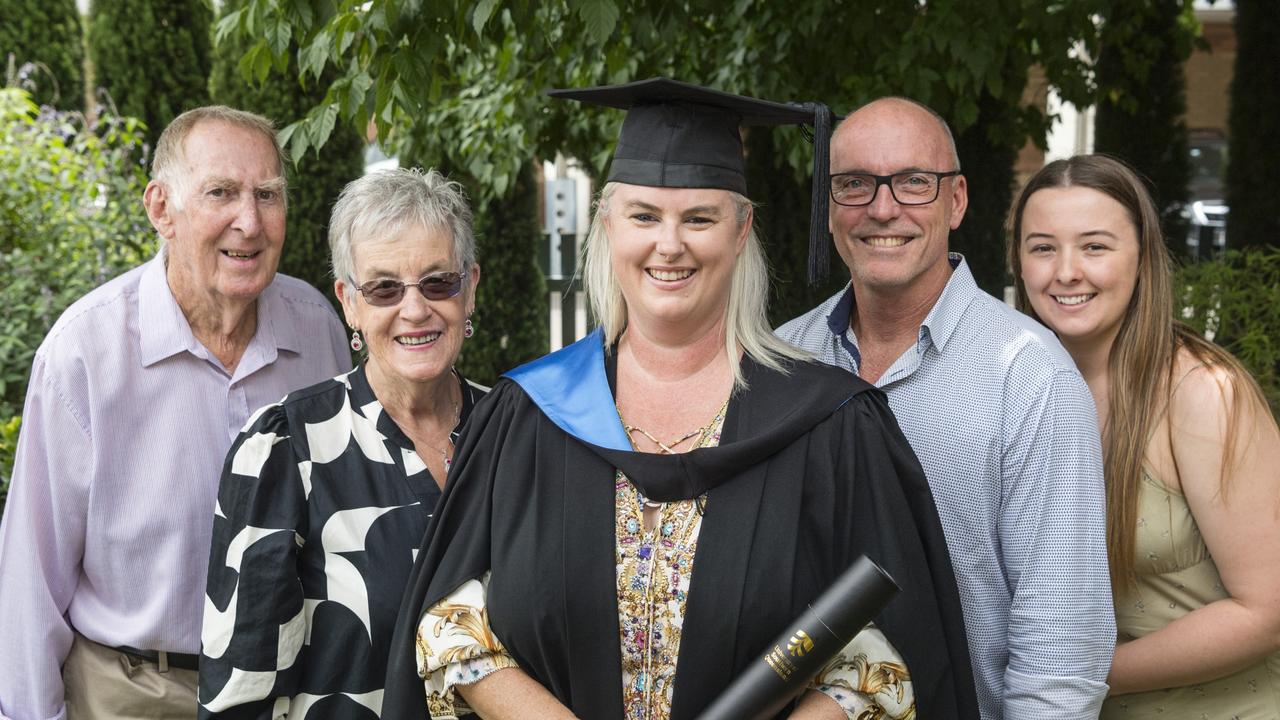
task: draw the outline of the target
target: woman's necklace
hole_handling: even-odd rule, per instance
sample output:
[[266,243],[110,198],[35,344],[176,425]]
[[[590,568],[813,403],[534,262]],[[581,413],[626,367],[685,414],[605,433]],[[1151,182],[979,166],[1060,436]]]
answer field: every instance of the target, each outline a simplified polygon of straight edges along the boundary
[[[615,404],[620,420],[634,450],[641,451],[635,440],[634,433],[640,433],[658,448],[658,454],[677,454],[676,448],[690,439],[698,438],[691,444],[691,448],[698,448],[704,441],[707,434],[721,422],[727,410],[729,396],[726,399],[713,418],[707,423],[668,443],[661,442],[653,435],[644,429],[627,423],[619,407]],[[642,501],[645,507],[656,508],[662,507],[663,503],[649,500],[640,495]]]
[[[458,401],[452,398],[451,392],[451,399],[453,410],[453,423],[449,426],[446,438],[445,448],[452,448],[452,443],[451,436],[453,431],[457,426],[460,419],[460,406]],[[446,476],[451,466],[451,456],[447,450],[428,443],[424,438],[421,442],[429,448],[440,454],[442,458]]]
[[627,423],[615,402],[615,406],[618,410],[620,420],[635,450],[639,450],[634,438],[634,433],[640,433],[658,448],[658,454],[676,454],[678,446],[693,438],[697,438],[691,445],[696,448],[702,441],[710,429],[714,427],[726,411],[729,399],[727,398],[711,421],[667,443],[663,443],[645,429]]

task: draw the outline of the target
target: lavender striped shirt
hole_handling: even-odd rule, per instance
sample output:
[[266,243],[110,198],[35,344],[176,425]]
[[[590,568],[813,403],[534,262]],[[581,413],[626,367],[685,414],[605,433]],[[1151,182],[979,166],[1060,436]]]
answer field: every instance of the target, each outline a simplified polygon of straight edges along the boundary
[[350,369],[343,328],[322,295],[301,281],[280,274],[258,299],[258,329],[232,375],[195,338],[167,285],[162,258],[158,257],[94,290],[67,309],[42,343],[33,364],[10,494],[0,532],[0,718],[23,720],[65,717],[60,668],[76,631],[99,643],[187,653],[198,653],[214,505],[222,463],[233,439],[254,409],[275,402],[289,392]]

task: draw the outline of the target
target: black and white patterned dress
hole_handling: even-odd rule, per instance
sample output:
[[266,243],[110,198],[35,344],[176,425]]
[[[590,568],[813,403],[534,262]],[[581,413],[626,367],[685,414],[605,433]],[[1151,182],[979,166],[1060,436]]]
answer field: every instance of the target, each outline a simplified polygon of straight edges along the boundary
[[[389,645],[405,583],[441,491],[407,437],[376,400],[362,364],[348,374],[293,393],[280,402],[257,411],[233,445],[224,466],[217,502],[202,633],[199,698],[201,718],[315,718],[336,719],[379,718]],[[463,401],[453,439],[487,389],[460,379]]]

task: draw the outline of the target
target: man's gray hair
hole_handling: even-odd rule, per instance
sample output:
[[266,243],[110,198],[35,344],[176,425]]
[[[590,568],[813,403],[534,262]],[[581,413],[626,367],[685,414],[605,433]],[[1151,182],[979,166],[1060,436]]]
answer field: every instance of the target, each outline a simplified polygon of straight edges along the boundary
[[356,285],[354,249],[357,244],[375,238],[391,238],[409,227],[447,231],[451,236],[453,255],[460,271],[468,271],[476,262],[476,244],[473,229],[473,216],[464,191],[459,183],[450,181],[434,169],[415,169],[378,170],[351,182],[344,187],[332,211],[328,235],[334,277],[352,288]]
[[[185,141],[195,127],[202,122],[221,122],[261,134],[270,143],[275,153],[281,180],[285,180],[286,157],[279,143],[273,122],[263,116],[221,105],[200,107],[184,112],[167,125],[157,142],[152,163],[152,178],[169,189],[168,202],[181,210],[189,179],[185,162]],[[283,186],[282,197],[286,197]]]
[[[734,265],[725,317],[726,349],[736,388],[746,387],[738,358],[739,348],[761,365],[785,373],[785,361],[809,359],[809,354],[784,342],[773,334],[768,321],[769,271],[762,243],[753,223],[748,232],[745,244]],[[627,325],[628,315],[620,284],[611,266],[611,248],[604,222],[617,183],[608,183],[602,188],[584,245],[583,284],[594,315],[604,331],[606,350],[614,344]],[[735,209],[735,218],[739,228],[751,218],[753,203],[740,194],[727,190]]]

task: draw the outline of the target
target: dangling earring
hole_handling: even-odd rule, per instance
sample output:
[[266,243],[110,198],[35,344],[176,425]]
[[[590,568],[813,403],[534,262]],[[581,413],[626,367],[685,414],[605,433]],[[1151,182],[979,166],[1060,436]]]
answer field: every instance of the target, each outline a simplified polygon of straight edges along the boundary
[[358,329],[353,329],[350,344],[352,351],[358,352],[363,348],[364,344]]
[[473,336],[475,332],[471,319],[467,318],[464,323],[464,330],[463,332],[464,338],[469,338]]

